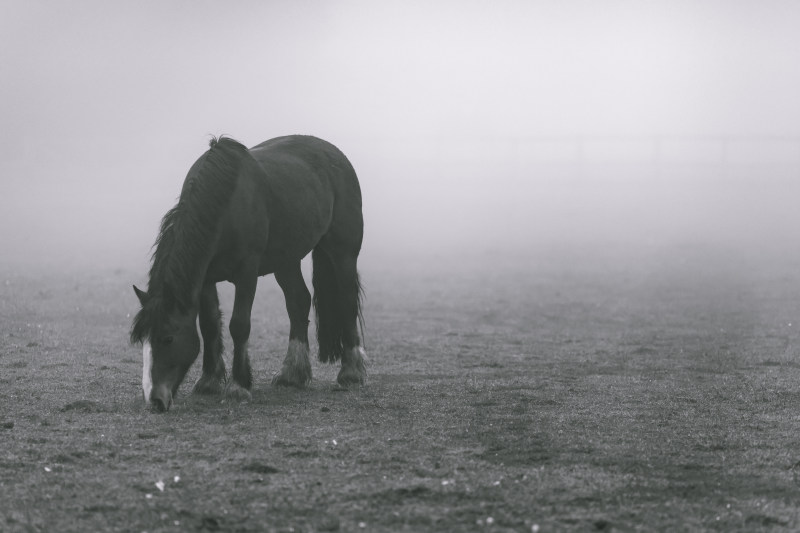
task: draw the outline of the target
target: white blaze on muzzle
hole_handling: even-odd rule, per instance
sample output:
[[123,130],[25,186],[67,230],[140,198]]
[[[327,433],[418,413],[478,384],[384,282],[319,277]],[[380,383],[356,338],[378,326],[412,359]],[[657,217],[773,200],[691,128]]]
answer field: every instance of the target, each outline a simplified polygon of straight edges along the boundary
[[152,349],[148,340],[143,343],[143,364],[142,385],[145,402],[149,402],[152,389],[152,365],[153,367]]

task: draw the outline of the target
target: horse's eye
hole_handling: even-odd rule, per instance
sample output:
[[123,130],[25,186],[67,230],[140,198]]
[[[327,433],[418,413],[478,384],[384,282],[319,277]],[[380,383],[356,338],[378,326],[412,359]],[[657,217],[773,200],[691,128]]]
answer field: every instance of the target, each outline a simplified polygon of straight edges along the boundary
[[167,336],[162,338],[162,344],[166,345],[170,345],[173,341],[174,340],[173,336]]

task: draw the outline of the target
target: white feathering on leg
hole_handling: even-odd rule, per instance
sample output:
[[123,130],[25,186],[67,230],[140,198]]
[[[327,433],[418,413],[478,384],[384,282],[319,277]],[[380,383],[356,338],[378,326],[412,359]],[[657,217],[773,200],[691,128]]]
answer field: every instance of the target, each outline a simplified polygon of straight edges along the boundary
[[293,338],[289,343],[286,356],[284,359],[281,370],[273,379],[273,384],[289,386],[302,387],[306,385],[311,381],[312,375],[311,367],[309,357],[309,351],[308,344]]
[[310,366],[309,355],[309,350],[308,345],[298,340],[292,339],[289,343],[287,353],[284,364],[291,369],[292,372],[303,372]]

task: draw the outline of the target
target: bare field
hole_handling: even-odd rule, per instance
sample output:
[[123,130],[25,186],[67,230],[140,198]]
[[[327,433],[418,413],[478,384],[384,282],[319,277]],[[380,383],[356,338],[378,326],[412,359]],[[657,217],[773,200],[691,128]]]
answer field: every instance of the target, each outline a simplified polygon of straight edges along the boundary
[[[256,378],[252,402],[242,404],[188,395],[200,369],[197,363],[169,414],[152,415],[141,405],[141,353],[126,340],[136,302],[130,287],[143,273],[108,269],[84,273],[3,268],[0,285],[0,531],[467,531],[800,530],[800,362],[800,263],[796,255],[744,253],[724,246],[648,246],[637,247],[542,247],[525,254],[444,255],[396,263],[364,262],[369,386],[357,391],[335,391],[336,368],[314,363],[315,380],[305,391],[270,387],[285,350],[289,327],[282,297],[272,277],[262,280],[255,305],[251,352]],[[224,291],[223,310],[230,310],[231,290]]]

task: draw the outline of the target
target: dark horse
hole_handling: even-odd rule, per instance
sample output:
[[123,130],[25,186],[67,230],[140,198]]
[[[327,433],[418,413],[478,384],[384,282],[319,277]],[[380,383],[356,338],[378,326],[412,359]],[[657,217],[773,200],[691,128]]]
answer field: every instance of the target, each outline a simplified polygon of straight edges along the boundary
[[[147,293],[133,286],[142,307],[132,322],[131,342],[143,344],[143,389],[145,401],[158,411],[168,410],[181,382],[198,355],[201,346],[197,333],[198,317],[203,343],[202,375],[193,388],[197,394],[225,393],[235,399],[249,399],[252,379],[248,350],[251,310],[259,276],[273,273],[283,291],[290,320],[289,347],[280,372],[273,378],[273,384],[302,387],[311,381],[308,335],[308,318],[312,300],[301,272],[301,259],[312,251],[314,296],[320,361],[342,363],[337,380],[344,388],[366,382],[365,356],[358,328],[361,318],[361,288],[356,265],[363,237],[362,197],[356,174],[348,159],[334,145],[312,136],[288,136],[272,139],[249,149],[230,138],[211,139],[210,148],[190,167],[177,203],[163,218],[152,259]],[[229,327],[234,347],[231,380],[227,380],[223,358],[222,325],[216,283],[225,280],[235,284],[235,299]]]

